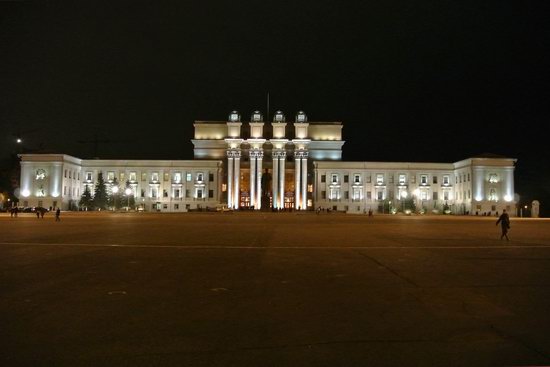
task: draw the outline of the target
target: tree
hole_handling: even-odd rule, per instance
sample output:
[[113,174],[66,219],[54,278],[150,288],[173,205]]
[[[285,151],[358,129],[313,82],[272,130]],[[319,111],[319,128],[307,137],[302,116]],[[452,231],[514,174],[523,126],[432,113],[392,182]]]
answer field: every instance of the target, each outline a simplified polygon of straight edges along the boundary
[[[126,201],[125,203],[128,207],[128,209],[135,207],[135,200],[133,191],[132,189],[132,193],[130,195],[126,195]],[[127,181],[126,182],[125,193],[127,189],[131,189],[130,183],[131,182]]]
[[410,210],[414,213],[416,210],[416,205],[415,201],[413,197],[409,196],[410,197],[404,198],[402,199],[403,203],[403,209],[406,210]]
[[82,193],[79,205],[80,208],[88,210],[89,209],[93,209],[93,199],[88,187],[86,184],[84,192]]
[[101,172],[98,173],[98,178],[95,189],[95,194],[93,200],[93,205],[95,209],[105,209],[107,208],[108,200],[107,190],[103,176]]

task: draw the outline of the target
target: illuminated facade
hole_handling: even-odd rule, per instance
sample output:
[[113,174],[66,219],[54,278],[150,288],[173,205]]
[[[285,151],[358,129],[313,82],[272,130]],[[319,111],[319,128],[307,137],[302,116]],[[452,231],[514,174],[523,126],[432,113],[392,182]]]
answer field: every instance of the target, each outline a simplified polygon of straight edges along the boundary
[[136,206],[148,211],[182,212],[194,209],[214,208],[224,204],[233,209],[266,210],[303,210],[325,208],[352,213],[405,211],[407,207],[424,212],[447,212],[470,215],[501,212],[506,208],[511,214],[515,214],[514,173],[515,159],[492,156],[475,157],[452,163],[342,162],[342,122],[309,122],[305,113],[299,111],[291,123],[287,123],[285,115],[280,111],[276,112],[271,123],[265,123],[260,111],[253,112],[249,123],[243,123],[238,112],[232,111],[227,121],[196,121],[194,125],[194,161],[108,160],[84,160],[65,155],[25,154],[21,156],[21,181],[20,196],[25,206],[59,206],[64,209],[76,207],[84,189],[88,186],[92,194],[100,171],[110,191],[114,182],[127,183],[136,199]]

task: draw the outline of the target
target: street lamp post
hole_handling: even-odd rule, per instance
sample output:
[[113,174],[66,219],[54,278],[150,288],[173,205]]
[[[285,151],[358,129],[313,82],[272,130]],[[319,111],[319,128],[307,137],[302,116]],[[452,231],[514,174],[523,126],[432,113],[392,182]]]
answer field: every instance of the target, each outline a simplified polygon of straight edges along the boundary
[[117,208],[116,202],[117,196],[118,190],[119,192],[119,187],[117,186],[113,186],[111,190],[114,195],[114,208],[115,212]]
[[126,188],[125,192],[127,196],[127,212],[129,209],[129,201],[130,195],[132,192],[132,191],[129,187],[127,188]]

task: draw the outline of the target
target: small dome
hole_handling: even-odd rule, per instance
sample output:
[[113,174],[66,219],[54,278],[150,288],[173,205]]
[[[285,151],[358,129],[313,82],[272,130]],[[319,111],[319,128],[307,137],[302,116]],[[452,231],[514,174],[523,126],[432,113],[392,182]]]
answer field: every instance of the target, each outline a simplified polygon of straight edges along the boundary
[[273,120],[275,122],[285,122],[285,117],[282,111],[278,110],[275,114]]
[[257,110],[253,112],[251,116],[251,121],[254,122],[261,122],[263,121],[263,117],[260,111]]
[[307,116],[303,111],[299,111],[296,115],[295,120],[295,122],[307,122]]
[[233,122],[239,122],[240,120],[240,113],[239,115],[238,111],[234,110],[229,114],[229,118],[228,121]]

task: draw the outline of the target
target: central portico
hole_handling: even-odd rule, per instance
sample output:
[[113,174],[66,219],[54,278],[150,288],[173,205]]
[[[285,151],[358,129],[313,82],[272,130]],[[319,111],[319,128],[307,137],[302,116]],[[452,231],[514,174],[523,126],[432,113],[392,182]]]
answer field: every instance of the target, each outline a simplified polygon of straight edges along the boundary
[[[251,120],[248,125],[247,138],[243,139],[243,133],[241,117],[237,111],[232,111],[227,122],[227,136],[224,140],[227,148],[227,203],[230,208],[237,209],[245,207],[256,210],[264,208],[306,210],[308,206],[307,186],[308,182],[308,145],[311,139],[307,139],[309,126],[306,115],[301,110],[296,116],[294,127],[296,139],[288,140],[286,132],[287,125],[285,116],[281,111],[277,111],[271,124],[271,139],[266,139],[264,133],[264,123],[262,114],[257,110],[252,113]],[[294,182],[287,182],[289,176],[294,178]],[[267,162],[264,166],[264,157]]]

